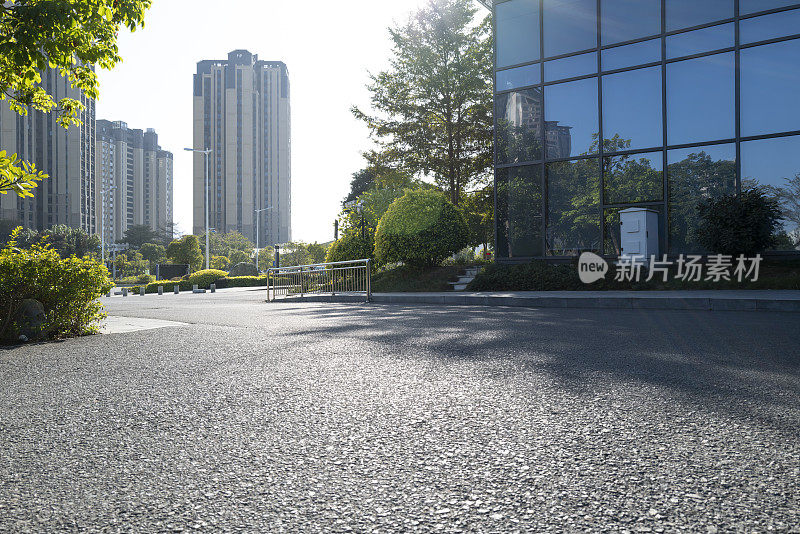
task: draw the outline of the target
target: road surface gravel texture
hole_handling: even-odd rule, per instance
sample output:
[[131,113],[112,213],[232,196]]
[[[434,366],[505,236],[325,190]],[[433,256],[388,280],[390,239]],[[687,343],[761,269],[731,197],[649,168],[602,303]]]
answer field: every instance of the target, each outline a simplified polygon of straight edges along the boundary
[[547,310],[421,306],[265,303],[263,290],[198,295],[170,295],[105,299],[110,315],[184,322],[180,326],[0,349],[0,532],[693,532],[800,532],[800,314],[631,310]]

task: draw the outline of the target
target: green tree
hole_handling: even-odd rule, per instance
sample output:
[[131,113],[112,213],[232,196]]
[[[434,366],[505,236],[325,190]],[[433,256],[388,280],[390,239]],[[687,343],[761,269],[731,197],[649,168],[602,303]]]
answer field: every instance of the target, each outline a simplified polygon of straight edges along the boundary
[[[126,27],[133,31],[144,24],[144,15],[152,0],[77,0],[63,1],[41,0],[20,0],[0,4],[0,100],[7,100],[10,109],[21,115],[27,115],[30,109],[46,112],[56,112],[59,124],[65,128],[80,124],[78,117],[84,106],[79,100],[64,98],[57,102],[41,85],[41,73],[49,67],[56,68],[67,77],[72,86],[79,89],[89,98],[97,99],[99,93],[94,64],[106,69],[112,69],[121,59],[118,52],[117,41],[120,27]],[[46,175],[15,155],[9,156],[4,150],[0,155],[0,193],[5,194],[11,191],[22,197],[32,196],[32,191]]]
[[172,261],[178,264],[186,264],[190,265],[190,269],[194,271],[198,270],[202,267],[204,259],[197,236],[191,235],[187,235],[170,243],[166,250],[167,257]]
[[139,251],[143,258],[149,262],[151,266],[163,262],[166,257],[166,250],[164,246],[154,243],[145,243],[140,247]]
[[227,269],[230,264],[229,258],[222,256],[212,256],[210,259],[210,268],[213,270],[223,270]]
[[93,256],[99,256],[101,243],[98,236],[91,236],[81,229],[69,227],[65,225],[57,225],[42,232],[38,237],[38,241],[48,244],[59,253],[62,258],[66,258],[74,255],[78,257]]
[[485,251],[494,240],[494,188],[490,185],[476,191],[466,194],[463,199],[461,208],[468,226],[470,234],[470,246],[477,247],[482,245]]
[[373,186],[375,182],[376,172],[375,167],[368,167],[358,171],[352,175],[350,190],[348,196],[344,199],[344,203],[355,201],[362,194]]
[[146,243],[154,243],[158,241],[161,236],[148,225],[133,225],[128,227],[119,243],[127,244],[134,249],[139,249]]
[[492,43],[488,18],[479,24],[475,24],[476,10],[468,0],[429,0],[428,4],[417,12],[406,25],[389,29],[393,45],[390,69],[371,76],[370,90],[373,114],[368,114],[353,106],[352,113],[367,124],[377,141],[380,159],[397,166],[411,175],[423,174],[432,175],[437,184],[446,191],[451,202],[458,206],[463,191],[476,181],[488,179],[492,161]]
[[760,188],[743,190],[740,195],[730,194],[704,200],[698,206],[700,221],[700,241],[703,246],[714,253],[733,255],[743,254],[747,256],[753,256],[770,248],[776,244],[776,238],[781,227],[781,213],[779,202],[767,192]]

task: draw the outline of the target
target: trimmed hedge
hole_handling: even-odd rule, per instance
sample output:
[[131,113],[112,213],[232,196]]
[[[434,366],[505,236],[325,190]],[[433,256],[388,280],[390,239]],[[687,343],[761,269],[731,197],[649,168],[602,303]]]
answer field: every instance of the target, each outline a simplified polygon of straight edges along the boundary
[[230,270],[231,271],[227,274],[232,277],[251,276],[258,276],[258,271],[254,263],[248,262],[242,262],[234,265]]
[[367,259],[374,259],[374,251],[375,247],[374,238],[372,231],[367,230],[363,239],[361,235],[360,229],[354,228],[344,235],[338,240],[332,243],[327,252],[325,262],[336,262]]
[[198,271],[190,275],[188,279],[190,285],[198,285],[199,288],[204,289],[208,289],[210,285],[222,278],[226,277],[228,273],[221,270],[210,269]]
[[[209,289],[211,283],[215,283],[218,290],[221,289],[239,287],[253,287],[266,286],[267,282],[267,275],[255,277],[256,276],[229,277],[219,278],[215,282],[211,282],[205,287],[198,284],[201,289]],[[169,293],[173,292],[176,284],[179,286],[180,291],[192,291],[194,283],[190,280],[175,281],[165,280],[151,283],[144,287],[147,294],[153,294],[158,292],[158,287],[163,286],[165,292]],[[138,286],[129,288],[132,293],[138,294],[141,286]]]
[[461,212],[447,200],[442,192],[430,190],[411,191],[393,202],[379,222],[375,237],[375,256],[379,263],[386,264],[398,262],[417,267],[431,267],[439,264],[446,258],[468,246],[469,230]]

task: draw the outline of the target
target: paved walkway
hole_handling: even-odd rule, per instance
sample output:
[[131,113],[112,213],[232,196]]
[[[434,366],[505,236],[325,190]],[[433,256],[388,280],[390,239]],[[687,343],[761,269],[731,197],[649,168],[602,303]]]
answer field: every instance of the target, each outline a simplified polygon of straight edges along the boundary
[[[759,290],[745,291],[720,290],[716,291],[579,291],[455,293],[444,292],[436,293],[377,293],[372,296],[374,303],[445,305],[500,306],[531,308],[591,308],[636,309],[704,310],[721,311],[781,311],[800,312],[800,291],[778,290]],[[325,295],[294,296],[293,300],[309,302],[355,302],[364,300],[363,295],[346,294],[337,296]]]

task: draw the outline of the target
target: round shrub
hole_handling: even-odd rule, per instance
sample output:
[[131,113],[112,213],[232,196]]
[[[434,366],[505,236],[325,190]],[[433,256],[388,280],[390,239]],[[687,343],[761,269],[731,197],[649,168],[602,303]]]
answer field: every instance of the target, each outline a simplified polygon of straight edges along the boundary
[[249,262],[241,262],[236,264],[230,269],[229,276],[233,277],[246,276],[258,276],[258,271],[256,267],[253,263]]
[[228,273],[224,271],[212,269],[198,271],[190,275],[188,280],[190,285],[198,285],[199,288],[203,289],[207,289],[218,280],[227,276]]
[[374,259],[374,237],[371,231],[366,231],[363,239],[359,229],[353,229],[338,240],[333,242],[328,249],[325,260],[327,262],[335,262],[366,259]]
[[739,254],[753,256],[776,245],[776,234],[781,228],[781,211],[778,201],[759,189],[746,189],[739,195],[731,194],[705,200],[698,205],[698,213],[700,218],[699,231],[699,241],[702,246],[715,253],[735,256]]
[[468,244],[469,233],[467,225],[461,212],[447,200],[441,192],[429,190],[409,191],[404,196],[393,202],[379,222],[375,237],[375,255],[378,262],[383,263],[403,262],[408,265],[420,267],[428,267],[440,264],[445,258],[465,248]]

